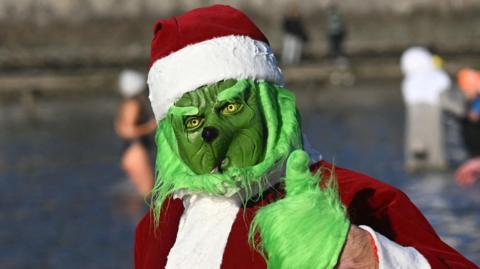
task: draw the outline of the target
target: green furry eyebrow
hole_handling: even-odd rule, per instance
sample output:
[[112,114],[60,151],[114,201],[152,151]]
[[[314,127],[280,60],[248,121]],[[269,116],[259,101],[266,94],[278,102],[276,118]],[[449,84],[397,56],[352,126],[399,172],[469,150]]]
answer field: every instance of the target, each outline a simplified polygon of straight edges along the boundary
[[226,100],[230,100],[236,97],[241,94],[244,90],[248,88],[249,84],[248,81],[244,80],[239,80],[241,81],[237,81],[237,83],[231,87],[219,93],[217,97],[217,101],[221,102]]
[[196,115],[200,112],[199,111],[197,107],[190,106],[186,107],[178,107],[174,105],[172,105],[167,113],[176,116],[191,116]]
[[[236,97],[242,93],[249,85],[248,81],[244,80],[239,80],[236,84],[229,88],[219,93],[217,97],[217,101],[220,102],[232,99]],[[172,105],[168,111],[168,114],[179,116],[191,116],[196,115],[200,112],[197,107],[190,106],[186,107],[179,107]]]

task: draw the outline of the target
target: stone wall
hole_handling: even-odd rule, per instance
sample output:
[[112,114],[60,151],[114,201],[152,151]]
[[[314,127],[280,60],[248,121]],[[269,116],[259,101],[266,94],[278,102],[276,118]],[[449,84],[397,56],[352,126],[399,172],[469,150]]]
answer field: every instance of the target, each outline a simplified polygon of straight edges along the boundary
[[345,13],[369,15],[377,13],[386,13],[396,15],[408,14],[420,10],[427,10],[441,13],[462,12],[480,7],[480,2],[476,0],[408,0],[396,1],[374,0],[312,0],[308,1],[280,0],[232,0],[222,1],[200,0],[72,0],[1,0],[0,5],[0,20],[28,21],[43,24],[58,20],[73,21],[83,21],[95,18],[112,18],[139,17],[147,15],[153,16],[158,15],[163,16],[197,7],[221,2],[243,9],[254,10],[263,16],[273,18],[283,11],[296,1],[307,15],[314,14],[319,10],[324,9],[330,3],[335,2]]
[[[198,6],[208,5],[219,1],[200,0],[5,0],[0,2],[0,68],[5,69],[32,67],[79,67],[89,65],[128,65],[134,63],[142,64],[147,61],[152,25],[156,18],[173,15]],[[348,28],[347,50],[352,54],[380,54],[384,53],[397,54],[406,47],[414,44],[433,45],[445,53],[470,53],[479,51],[480,45],[480,0],[406,0],[398,1],[376,0],[342,0],[336,2],[344,13]],[[273,49],[279,52],[282,32],[280,26],[282,15],[294,0],[231,0],[222,2],[242,9],[257,22],[270,39]],[[326,50],[324,12],[330,0],[299,1],[311,40],[307,47],[307,54],[314,59],[323,56]]]

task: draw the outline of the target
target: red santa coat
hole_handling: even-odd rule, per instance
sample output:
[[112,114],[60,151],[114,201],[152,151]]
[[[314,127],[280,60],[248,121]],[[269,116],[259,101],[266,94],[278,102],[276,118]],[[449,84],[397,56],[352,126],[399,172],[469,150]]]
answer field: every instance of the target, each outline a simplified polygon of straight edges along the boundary
[[[425,257],[433,269],[440,268],[478,268],[477,266],[465,258],[455,250],[442,242],[432,227],[421,213],[404,193],[384,183],[367,176],[335,166],[335,174],[338,180],[339,190],[342,201],[347,208],[351,223],[357,225],[366,225],[400,245],[413,247]],[[135,269],[143,269],[164,268],[166,264],[168,255],[176,240],[178,225],[184,209],[181,199],[170,199],[165,202],[158,227],[154,228],[153,215],[149,213],[141,220],[137,227],[135,241]],[[283,193],[271,190],[265,194],[264,199],[259,202],[248,204],[245,208],[241,207],[233,224],[223,256],[221,269],[242,269],[246,268],[259,269],[266,269],[266,264],[261,255],[250,247],[247,239],[250,224],[257,210],[261,207],[282,198]],[[322,161],[311,166],[312,171],[316,171],[321,167],[331,168],[331,164]]]

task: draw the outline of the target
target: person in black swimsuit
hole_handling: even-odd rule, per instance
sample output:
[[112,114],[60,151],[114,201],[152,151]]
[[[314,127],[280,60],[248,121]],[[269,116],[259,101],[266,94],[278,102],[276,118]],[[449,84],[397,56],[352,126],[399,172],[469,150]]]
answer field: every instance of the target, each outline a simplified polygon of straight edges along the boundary
[[119,88],[124,99],[121,104],[115,122],[115,129],[117,133],[123,140],[121,166],[132,182],[140,195],[145,196],[149,194],[152,188],[154,180],[154,175],[149,152],[153,146],[153,134],[156,128],[156,122],[149,108],[146,97],[144,93],[145,85],[145,77],[136,71],[126,70],[121,73],[119,79]]

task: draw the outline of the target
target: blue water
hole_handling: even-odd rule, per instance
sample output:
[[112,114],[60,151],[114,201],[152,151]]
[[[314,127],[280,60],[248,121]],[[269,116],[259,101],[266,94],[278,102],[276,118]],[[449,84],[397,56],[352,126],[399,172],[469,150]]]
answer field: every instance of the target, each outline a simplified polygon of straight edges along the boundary
[[130,197],[117,197],[111,193],[111,187],[125,179],[118,167],[120,143],[116,138],[112,129],[112,120],[115,109],[115,102],[109,97],[92,98],[90,99],[65,99],[39,100],[34,116],[28,118],[17,105],[5,105],[1,107],[0,132],[0,206],[2,214],[0,216],[0,268],[133,268],[132,250],[133,232],[138,215],[136,207],[143,210],[141,202]]
[[[125,191],[125,177],[119,169],[119,152],[122,145],[113,132],[113,120],[118,100],[111,96],[97,96],[89,95],[82,97],[58,97],[40,98],[37,102],[34,113],[29,115],[15,102],[3,102],[0,107],[0,268],[132,268],[134,227],[139,218],[146,210],[143,201]],[[411,176],[403,172],[402,152],[403,148],[403,109],[396,83],[369,82],[358,85],[354,88],[331,88],[318,84],[297,85],[295,89],[303,118],[303,126],[311,141],[322,153],[325,159],[345,167],[366,173],[390,183],[406,192],[419,207],[444,240],[475,262],[480,263],[480,185],[464,190],[453,184],[451,172],[422,174]]]

